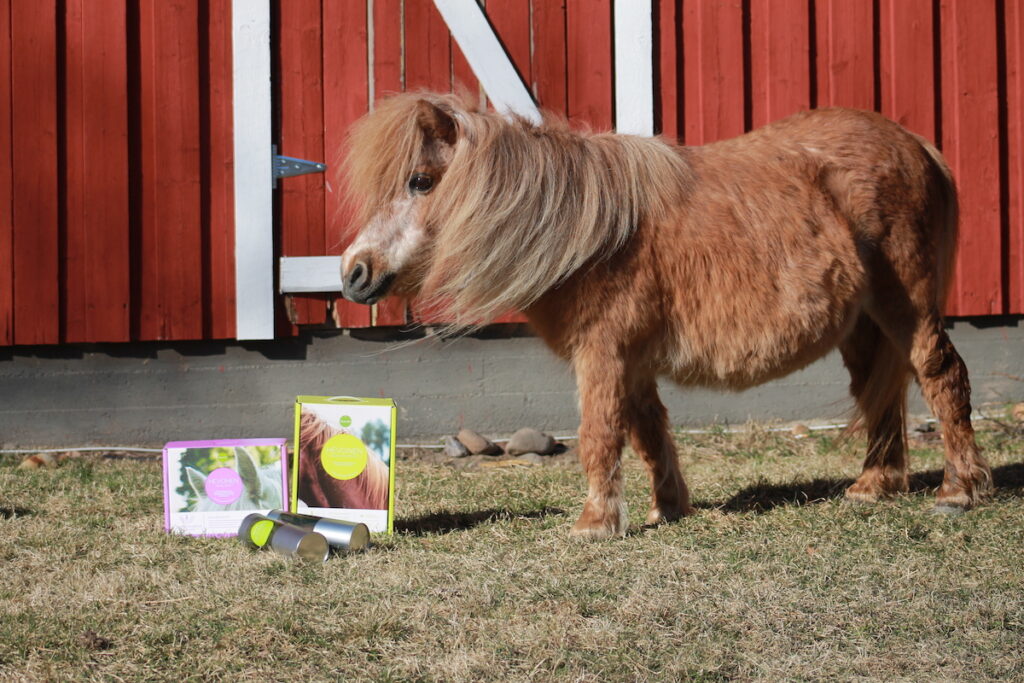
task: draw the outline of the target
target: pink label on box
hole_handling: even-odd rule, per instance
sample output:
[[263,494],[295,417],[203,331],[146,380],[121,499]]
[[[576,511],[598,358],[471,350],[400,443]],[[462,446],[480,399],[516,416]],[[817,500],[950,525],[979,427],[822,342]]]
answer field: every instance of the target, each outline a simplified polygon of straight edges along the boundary
[[234,469],[226,467],[221,467],[210,472],[205,483],[205,492],[208,498],[213,502],[221,505],[233,503],[241,496],[244,487],[241,479]]

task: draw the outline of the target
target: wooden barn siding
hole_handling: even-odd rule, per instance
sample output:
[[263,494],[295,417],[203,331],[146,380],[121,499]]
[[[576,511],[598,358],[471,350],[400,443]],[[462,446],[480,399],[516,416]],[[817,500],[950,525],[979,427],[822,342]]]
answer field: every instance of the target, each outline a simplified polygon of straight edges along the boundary
[[234,333],[234,299],[230,0],[0,0],[0,279],[0,344],[40,344],[171,339],[231,338]]
[[[229,338],[234,334],[230,0],[0,0],[0,341],[2,345],[170,339]],[[964,217],[949,315],[1023,314],[1024,298],[1024,0],[655,0],[656,122],[661,133],[695,145],[727,137],[804,108],[839,104],[876,109],[941,145],[960,183]],[[341,168],[346,128],[383,94],[410,89],[456,90],[486,100],[430,0],[278,0],[274,1],[276,133],[280,153],[327,161],[329,173],[285,180],[278,187],[279,252],[290,256],[338,253],[348,241],[351,210],[345,205]],[[612,0],[488,0],[482,2],[502,42],[541,106],[598,129],[613,126]],[[327,295],[290,298],[295,322],[358,327],[433,320],[429,312],[390,301],[370,310]],[[279,335],[295,333],[281,310]]]

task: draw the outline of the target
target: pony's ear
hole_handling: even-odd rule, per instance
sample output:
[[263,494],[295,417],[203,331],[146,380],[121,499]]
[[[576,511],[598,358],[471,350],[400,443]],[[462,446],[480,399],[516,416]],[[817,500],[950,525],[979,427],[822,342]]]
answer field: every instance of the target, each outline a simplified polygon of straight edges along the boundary
[[450,145],[454,145],[457,135],[456,123],[451,115],[430,101],[422,99],[418,101],[417,122],[427,136],[436,140],[444,142]]
[[252,454],[245,448],[235,447],[236,463],[238,473],[245,487],[246,492],[250,494],[254,499],[258,499],[262,497],[262,483],[259,477],[258,466]]
[[201,497],[205,495],[205,487],[206,475],[191,466],[186,466],[186,478],[189,485],[192,489],[196,496]]

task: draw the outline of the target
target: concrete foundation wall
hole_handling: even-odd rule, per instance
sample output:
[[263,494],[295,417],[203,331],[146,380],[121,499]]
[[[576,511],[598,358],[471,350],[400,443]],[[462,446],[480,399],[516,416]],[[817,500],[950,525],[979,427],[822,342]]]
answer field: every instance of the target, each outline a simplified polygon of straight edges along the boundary
[[[568,366],[551,355],[536,338],[524,336],[471,337],[445,341],[432,337],[397,342],[337,334],[266,343],[182,343],[0,349],[0,447],[100,445],[160,445],[166,440],[235,437],[291,436],[293,399],[298,394],[375,396],[393,397],[399,405],[399,442],[421,441],[468,426],[491,435],[502,435],[526,425],[561,434],[574,433],[578,419],[574,379]],[[851,405],[846,388],[849,380],[836,353],[796,374],[739,394],[685,389],[663,383],[662,395],[675,425],[698,425],[755,421],[825,421],[845,418]],[[1024,400],[1024,373],[1024,318],[956,322],[950,334],[971,371],[975,406]],[[928,414],[916,390],[911,399],[911,413]]]

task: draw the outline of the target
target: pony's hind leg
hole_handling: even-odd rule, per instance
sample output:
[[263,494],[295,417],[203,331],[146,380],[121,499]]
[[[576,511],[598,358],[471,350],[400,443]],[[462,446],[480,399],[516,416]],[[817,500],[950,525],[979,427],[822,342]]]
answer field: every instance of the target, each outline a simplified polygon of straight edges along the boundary
[[588,494],[580,517],[570,532],[574,536],[592,539],[602,539],[625,534],[627,523],[626,505],[624,500],[621,467],[621,453],[624,441],[624,420],[626,408],[624,361],[604,354],[581,351],[574,358],[579,393],[581,420],[579,435],[579,454],[588,482]]
[[966,367],[943,328],[937,313],[921,320],[914,332],[910,357],[925,399],[941,423],[946,456],[943,482],[937,494],[936,509],[941,512],[956,512],[972,508],[990,493],[992,486],[991,470],[978,451],[971,422],[970,385]]
[[655,381],[651,379],[639,384],[632,392],[628,400],[626,429],[632,448],[645,463],[650,476],[652,491],[652,504],[645,522],[650,525],[673,521],[692,512],[689,501],[689,492],[679,467],[678,456],[669,431],[667,411],[659,398]]
[[846,498],[859,502],[871,502],[908,491],[908,466],[906,454],[905,417],[906,392],[910,376],[910,368],[905,355],[888,340],[873,321],[862,315],[849,336],[840,346],[843,361],[851,375],[850,389],[867,432],[867,453],[861,475],[846,491]]

